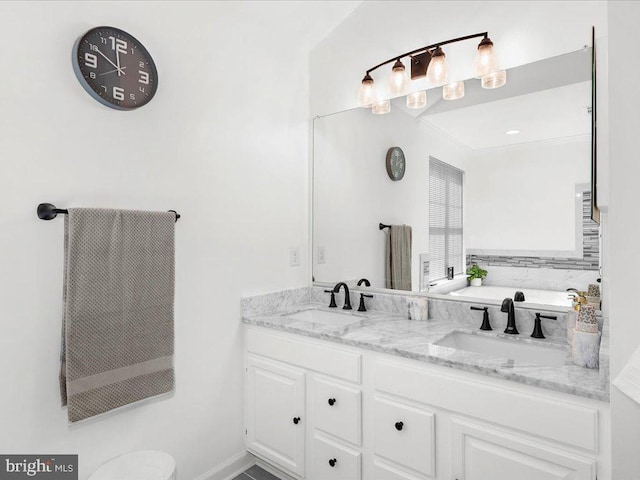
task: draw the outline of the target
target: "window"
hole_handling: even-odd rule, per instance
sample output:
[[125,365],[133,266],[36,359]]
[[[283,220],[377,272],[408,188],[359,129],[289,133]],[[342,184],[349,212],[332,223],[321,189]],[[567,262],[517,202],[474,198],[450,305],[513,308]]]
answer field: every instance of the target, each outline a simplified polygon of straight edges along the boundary
[[463,253],[463,171],[449,165],[430,156],[429,166],[429,281],[435,281],[447,278],[447,267],[454,267],[454,274],[462,273],[464,268]]

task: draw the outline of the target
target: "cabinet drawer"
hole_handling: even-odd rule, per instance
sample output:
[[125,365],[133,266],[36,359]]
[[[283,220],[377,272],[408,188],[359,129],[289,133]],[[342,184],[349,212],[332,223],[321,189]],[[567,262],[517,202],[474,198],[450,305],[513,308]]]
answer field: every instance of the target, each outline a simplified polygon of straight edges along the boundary
[[[598,409],[555,398],[542,393],[527,393],[516,387],[497,387],[492,383],[462,375],[458,376],[454,371],[444,373],[436,368],[416,368],[391,362],[380,361],[375,364],[375,388],[379,391],[386,392],[437,408],[441,408],[540,436],[593,452],[598,451]],[[526,415],[521,412],[535,412],[535,415]],[[497,408],[502,405],[510,408]],[[473,399],[469,398],[472,391]]]
[[361,455],[359,452],[338,444],[326,438],[316,435],[314,438],[314,473],[313,478],[320,480],[360,480],[361,476]]
[[435,445],[434,414],[426,410],[381,397],[374,397],[374,451],[376,455],[421,474],[433,476],[435,469]]
[[331,381],[315,377],[313,381],[313,421],[316,428],[358,446],[361,444],[361,392],[357,389],[341,385]]
[[360,384],[361,379],[361,355],[343,348],[330,346],[327,341],[323,343],[301,340],[282,335],[274,334],[250,327],[247,331],[247,347],[249,352],[285,362],[310,370],[319,372],[354,383]]

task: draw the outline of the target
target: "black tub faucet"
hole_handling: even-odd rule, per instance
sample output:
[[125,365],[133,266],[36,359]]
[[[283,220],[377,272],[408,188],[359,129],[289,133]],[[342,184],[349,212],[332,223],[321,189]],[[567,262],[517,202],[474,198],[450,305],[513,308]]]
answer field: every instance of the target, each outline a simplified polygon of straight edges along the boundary
[[357,283],[357,286],[361,286],[364,283],[365,286],[370,287],[371,285],[369,280],[365,278],[361,278]]
[[510,334],[519,334],[516,325],[514,304],[512,298],[506,298],[502,301],[501,312],[507,313],[508,317],[507,326],[503,333]]
[[516,291],[513,298],[514,302],[524,302],[525,300],[525,296],[523,292],[521,291]]
[[349,289],[346,283],[342,282],[338,282],[335,286],[333,290],[335,293],[339,293],[341,287],[344,286],[345,294],[345,300],[343,308],[345,310],[351,310],[352,308],[350,301],[350,294]]

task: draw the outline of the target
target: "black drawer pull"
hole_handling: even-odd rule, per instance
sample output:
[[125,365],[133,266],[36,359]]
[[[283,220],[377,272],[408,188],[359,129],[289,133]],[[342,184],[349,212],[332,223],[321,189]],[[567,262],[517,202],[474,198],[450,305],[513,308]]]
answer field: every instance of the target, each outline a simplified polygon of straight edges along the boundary
[[400,431],[403,430],[404,424],[402,421],[398,421],[400,422],[396,422],[395,425],[396,430]]
[[301,420],[300,417],[294,417],[293,419],[293,423],[297,425],[300,421]]
[[331,407],[332,406],[336,403],[336,399],[334,398],[330,398],[328,399],[328,403]]
[[337,463],[337,459],[334,458],[329,460],[329,464],[331,467],[335,467],[336,463]]

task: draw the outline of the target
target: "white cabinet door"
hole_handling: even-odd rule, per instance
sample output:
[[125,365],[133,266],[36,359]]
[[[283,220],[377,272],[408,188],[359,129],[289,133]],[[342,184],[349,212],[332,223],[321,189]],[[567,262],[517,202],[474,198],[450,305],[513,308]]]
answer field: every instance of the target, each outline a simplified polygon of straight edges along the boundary
[[375,454],[403,469],[407,469],[412,472],[431,477],[435,476],[435,427],[434,422],[435,416],[432,412],[393,400],[376,396],[374,400],[374,450]]
[[503,431],[494,430],[489,427],[459,420],[453,420],[453,479],[459,480],[595,480],[595,460],[577,455],[570,452],[546,445],[533,439]]
[[249,450],[300,476],[304,475],[305,405],[305,374],[303,370],[249,355],[247,367],[248,380],[247,405],[247,446]]

